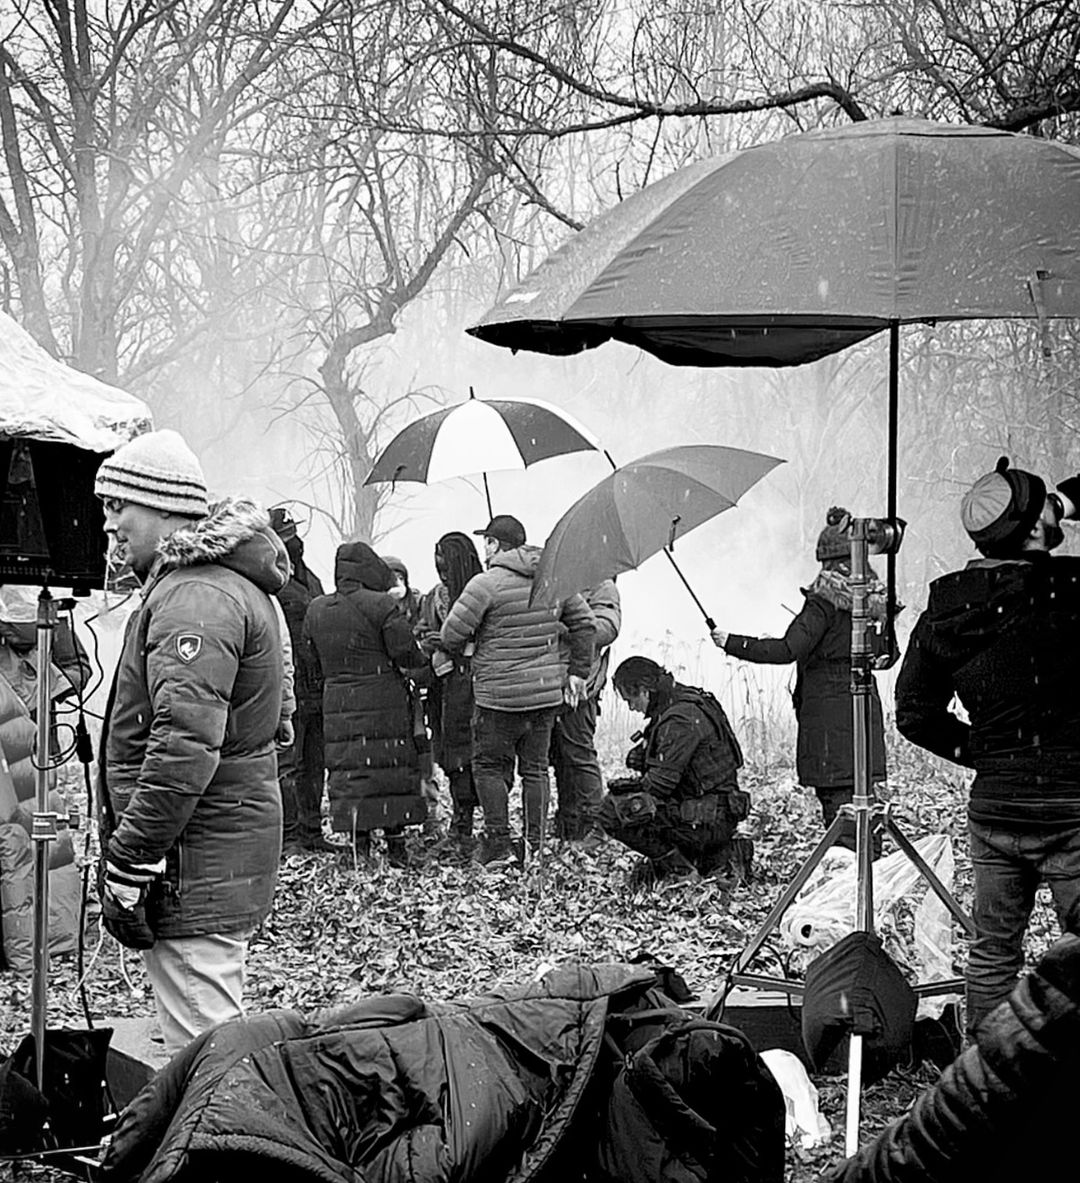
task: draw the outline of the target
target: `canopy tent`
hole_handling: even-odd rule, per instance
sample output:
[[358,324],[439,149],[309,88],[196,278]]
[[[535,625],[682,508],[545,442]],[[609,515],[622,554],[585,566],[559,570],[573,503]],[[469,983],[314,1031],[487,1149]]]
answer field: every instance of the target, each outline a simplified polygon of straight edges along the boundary
[[0,311],[0,434],[70,444],[95,452],[110,452],[133,436],[152,428],[151,409],[140,399],[56,360],[10,317]]

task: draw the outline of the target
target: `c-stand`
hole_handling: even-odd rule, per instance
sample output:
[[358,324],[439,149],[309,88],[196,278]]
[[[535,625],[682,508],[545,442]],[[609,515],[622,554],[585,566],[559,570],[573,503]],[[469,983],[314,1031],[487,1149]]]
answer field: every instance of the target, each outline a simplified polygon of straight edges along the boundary
[[[797,872],[752,939],[737,958],[721,993],[710,1007],[710,1014],[719,1008],[732,988],[741,985],[801,996],[803,982],[745,972],[805,883],[843,830],[846,819],[854,818],[855,831],[856,899],[855,924],[858,931],[873,933],[873,831],[876,824],[889,835],[968,934],[975,935],[972,922],[897,824],[889,806],[875,801],[869,746],[873,689],[873,668],[869,603],[869,553],[895,554],[903,537],[903,524],[894,519],[853,519],[851,530],[851,588],[852,592],[851,677],[854,790],[852,804],[843,806],[816,847]],[[862,1070],[863,1035],[852,1033],[849,1038],[848,1081],[845,1151],[849,1156],[857,1150]],[[963,979],[955,978],[914,986],[915,994],[922,997],[961,992]]]
[[44,1089],[44,1065],[47,1019],[47,990],[49,963],[49,883],[50,843],[59,838],[59,828],[64,825],[77,829],[78,819],[76,808],[70,804],[65,815],[50,810],[49,791],[49,774],[52,762],[52,641],[58,618],[58,603],[51,595],[47,587],[42,587],[38,600],[36,624],[37,695],[35,759],[35,808],[32,819],[31,838],[34,855],[34,902],[31,1000],[31,1033],[34,1044],[36,1084],[39,1089]]

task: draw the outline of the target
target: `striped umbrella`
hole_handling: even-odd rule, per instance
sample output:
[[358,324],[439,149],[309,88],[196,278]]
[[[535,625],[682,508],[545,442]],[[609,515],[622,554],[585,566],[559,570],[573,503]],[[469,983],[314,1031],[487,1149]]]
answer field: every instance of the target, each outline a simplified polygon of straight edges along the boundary
[[560,455],[589,450],[602,451],[599,441],[583,426],[561,409],[539,400],[515,399],[478,399],[470,387],[470,397],[465,402],[430,413],[406,426],[378,456],[364,485],[409,481],[430,484],[462,476],[482,473],[489,514],[493,511],[486,474],[490,471],[521,470],[541,460]]

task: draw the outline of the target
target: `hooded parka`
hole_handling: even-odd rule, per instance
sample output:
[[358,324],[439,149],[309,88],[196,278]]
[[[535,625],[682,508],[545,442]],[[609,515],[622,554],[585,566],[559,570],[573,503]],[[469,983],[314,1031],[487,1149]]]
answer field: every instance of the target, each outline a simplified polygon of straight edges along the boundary
[[[796,681],[792,696],[798,727],[796,765],[799,784],[817,789],[853,786],[853,715],[851,693],[851,592],[848,578],[839,572],[823,570],[805,592],[805,604],[781,638],[755,638],[730,633],[723,649],[732,656],[760,664],[796,664]],[[877,782],[886,776],[883,717],[876,685],[871,680],[871,723],[870,740],[871,776]],[[872,621],[884,622],[886,611],[884,588],[873,586],[868,601]]]
[[117,668],[103,740],[103,836],[109,856],[122,863],[140,865],[166,860],[165,876],[147,898],[148,922],[159,940],[242,931],[260,924],[270,910],[280,856],[281,811],[275,743],[282,707],[282,647],[279,623],[270,595],[280,590],[287,577],[287,558],[265,512],[249,502],[227,500],[213,507],[210,514],[164,539],[145,585],[140,608],[131,616]]
[[323,717],[333,827],[342,832],[365,832],[423,820],[425,808],[420,791],[420,769],[406,677],[421,677],[424,660],[415,643],[412,630],[398,602],[386,593],[393,581],[390,569],[365,542],[353,542],[338,548],[335,566],[336,592],[312,601],[304,623],[304,639],[310,645],[323,682]]

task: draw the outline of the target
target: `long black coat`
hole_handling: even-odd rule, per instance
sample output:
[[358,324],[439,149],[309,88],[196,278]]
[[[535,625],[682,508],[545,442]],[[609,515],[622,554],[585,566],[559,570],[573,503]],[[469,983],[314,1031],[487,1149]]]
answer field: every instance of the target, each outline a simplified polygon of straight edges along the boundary
[[[805,604],[781,638],[758,639],[730,633],[724,648],[730,655],[756,663],[779,664],[795,663],[797,672],[793,700],[798,726],[796,766],[799,783],[812,788],[839,788],[853,785],[853,713],[851,691],[851,627],[850,594],[845,595],[841,577],[824,572],[805,592]],[[872,684],[870,746],[872,779],[880,782],[886,775],[883,718],[876,686]],[[884,615],[884,597],[871,595],[870,612]]]
[[[474,705],[470,660],[462,654],[452,655],[453,666],[448,673],[431,679],[428,690],[428,711],[434,755],[440,767],[448,774],[470,766],[473,758],[472,714]],[[421,649],[429,657],[440,650],[440,631],[449,609],[445,584],[439,583],[422,598],[417,623],[415,627]]]
[[336,593],[313,600],[305,617],[304,635],[323,680],[323,717],[333,829],[363,832],[423,820],[424,814],[417,747],[413,735],[413,717],[404,671],[416,673],[424,661],[414,643],[412,629],[396,601],[385,593],[392,582],[389,569],[368,545],[358,541],[338,548],[335,567]]

